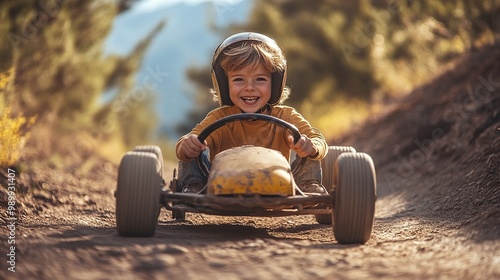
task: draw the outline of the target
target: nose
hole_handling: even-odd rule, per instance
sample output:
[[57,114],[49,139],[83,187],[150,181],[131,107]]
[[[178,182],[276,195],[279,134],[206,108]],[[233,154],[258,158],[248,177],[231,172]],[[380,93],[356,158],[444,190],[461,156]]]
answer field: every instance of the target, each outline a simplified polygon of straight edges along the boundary
[[245,90],[248,91],[252,91],[256,88],[254,88],[254,84],[253,81],[248,81],[245,86]]

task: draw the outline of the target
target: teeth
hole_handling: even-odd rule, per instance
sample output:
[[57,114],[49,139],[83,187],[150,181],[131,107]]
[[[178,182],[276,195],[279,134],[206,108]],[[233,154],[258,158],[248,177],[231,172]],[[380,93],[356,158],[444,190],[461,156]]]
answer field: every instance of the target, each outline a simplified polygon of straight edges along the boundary
[[257,100],[257,97],[242,97],[242,99],[248,102],[253,102]]

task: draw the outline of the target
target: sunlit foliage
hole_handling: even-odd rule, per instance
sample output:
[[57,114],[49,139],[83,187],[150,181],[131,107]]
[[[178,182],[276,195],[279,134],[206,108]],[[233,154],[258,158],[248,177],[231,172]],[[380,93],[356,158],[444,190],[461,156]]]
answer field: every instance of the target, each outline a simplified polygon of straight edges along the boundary
[[[360,106],[361,103],[381,103],[385,100],[408,92],[437,75],[446,64],[468,49],[481,44],[487,44],[498,38],[500,29],[500,0],[421,1],[371,0],[355,0],[351,1],[331,0],[304,1],[299,0],[256,0],[249,19],[246,23],[224,30],[227,35],[243,31],[261,32],[274,38],[283,49],[288,60],[288,84],[293,89],[288,104],[294,106],[315,124],[333,136],[344,129],[338,128],[357,124],[361,115],[369,116],[368,106]],[[190,76],[197,82],[202,73],[209,75],[208,69],[192,69]],[[200,84],[200,95],[207,95],[205,78]],[[346,117],[339,117],[340,110],[350,115]]]
[[[151,108],[154,92],[141,92],[140,98],[129,99],[124,105],[124,96],[133,95],[135,76],[152,36],[163,28],[164,23],[159,24],[127,57],[109,56],[103,57],[103,43],[111,29],[115,16],[129,7],[126,0],[120,1],[84,1],[70,0],[66,1],[52,0],[43,1],[29,0],[3,1],[0,5],[0,34],[5,35],[0,42],[0,73],[13,68],[11,84],[2,91],[5,104],[15,112],[28,117],[37,116],[37,121],[33,128],[41,126],[52,132],[47,134],[56,142],[62,137],[73,137],[70,147],[59,147],[64,150],[77,149],[82,146],[86,146],[94,150],[106,140],[122,141],[116,145],[132,146],[148,140],[152,132],[156,116]],[[104,92],[114,92],[105,99],[102,98]],[[85,137],[79,135],[90,135],[92,141]]]

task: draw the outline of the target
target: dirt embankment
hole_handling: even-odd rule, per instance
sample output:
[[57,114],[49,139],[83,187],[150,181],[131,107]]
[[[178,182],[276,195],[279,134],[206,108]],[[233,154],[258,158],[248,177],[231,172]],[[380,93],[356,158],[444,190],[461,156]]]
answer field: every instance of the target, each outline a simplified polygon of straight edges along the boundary
[[[28,158],[23,160],[39,162],[16,176],[17,204],[15,231],[15,273],[8,270],[12,265],[9,260],[11,230],[4,225],[0,230],[0,278],[27,279],[315,279],[405,278],[422,279],[500,279],[500,138],[500,42],[471,52],[442,75],[405,97],[388,104],[388,110],[339,139],[332,139],[331,145],[349,145],[372,156],[377,168],[378,196],[375,226],[371,239],[364,245],[340,245],[334,240],[331,226],[319,225],[309,216],[274,218],[218,217],[188,213],[188,222],[173,222],[168,211],[163,210],[156,236],[152,238],[121,238],[115,232],[113,194],[116,184],[116,165],[90,155],[83,157],[68,156],[61,164]],[[8,204],[6,169],[2,170],[0,203],[2,211],[0,215],[6,226],[10,220],[5,210]],[[167,182],[175,165],[167,163]]]
[[440,221],[471,233],[477,241],[488,239],[498,239],[500,233],[500,42],[475,51],[465,56],[442,75],[393,104],[394,109],[365,124],[339,142],[352,144],[359,149],[368,151],[374,159],[378,170],[379,181],[388,187],[379,190],[379,198],[397,193],[407,201],[409,209],[422,209],[421,217],[429,220]]

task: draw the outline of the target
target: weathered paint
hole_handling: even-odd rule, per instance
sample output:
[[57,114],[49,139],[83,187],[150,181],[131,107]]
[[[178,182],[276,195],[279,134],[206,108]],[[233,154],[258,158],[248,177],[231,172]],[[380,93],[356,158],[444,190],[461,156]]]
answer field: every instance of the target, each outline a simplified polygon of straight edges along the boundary
[[290,165],[286,159],[280,152],[262,147],[250,146],[243,146],[221,152],[216,156],[212,162],[210,173],[208,180],[208,194],[218,195],[243,194],[280,195],[285,196],[294,195],[294,182],[291,170]]

